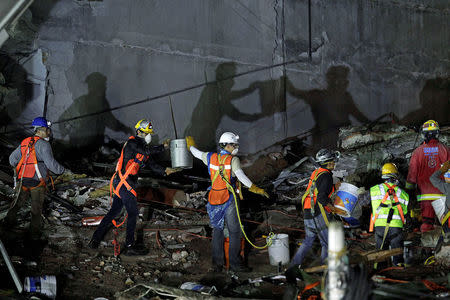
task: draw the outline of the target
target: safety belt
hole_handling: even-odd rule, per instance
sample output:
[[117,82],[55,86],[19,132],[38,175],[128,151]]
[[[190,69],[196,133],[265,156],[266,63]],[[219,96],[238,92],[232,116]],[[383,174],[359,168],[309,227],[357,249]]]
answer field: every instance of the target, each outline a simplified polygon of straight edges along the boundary
[[[315,208],[314,210],[315,205],[314,200],[314,191],[316,191],[316,181],[321,174],[324,174],[322,173],[318,173],[320,174],[316,174],[314,178],[312,179],[312,183],[308,190],[305,193],[302,198],[302,208],[304,211],[304,201],[309,193],[310,199],[311,212],[314,217]],[[317,201],[317,203],[321,212],[323,218],[327,227],[329,226],[329,221],[325,212],[324,208],[321,203]]]

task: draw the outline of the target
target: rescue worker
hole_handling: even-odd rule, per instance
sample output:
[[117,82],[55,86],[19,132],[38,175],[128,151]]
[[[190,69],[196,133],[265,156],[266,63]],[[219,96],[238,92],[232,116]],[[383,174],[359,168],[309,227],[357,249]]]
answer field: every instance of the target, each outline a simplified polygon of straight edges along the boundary
[[[397,168],[393,163],[387,163],[382,166],[381,172],[384,182],[370,188],[370,193],[372,212],[370,227],[370,231],[375,230],[376,247],[380,250],[392,249],[397,248],[403,248],[403,227],[406,222],[406,218],[409,196],[405,191],[398,187],[399,181],[398,182],[399,174]],[[403,263],[403,255],[401,254],[393,257],[393,262],[395,266]]]
[[300,246],[291,262],[287,273],[294,269],[298,269],[302,263],[304,258],[313,245],[314,241],[318,235],[322,247],[321,252],[321,259],[323,263],[328,254],[328,224],[330,217],[330,212],[335,212],[338,210],[334,208],[332,197],[335,191],[338,187],[333,184],[332,172],[339,157],[339,152],[335,152],[328,149],[322,149],[317,152],[315,161],[320,165],[311,175],[306,191],[302,198],[302,203],[305,231],[306,236],[301,246]]
[[38,117],[33,120],[31,125],[34,129],[34,135],[23,140],[18,148],[13,151],[9,157],[9,164],[15,168],[16,177],[19,181],[16,187],[16,197],[5,219],[5,223],[9,226],[15,226],[17,212],[23,205],[30,195],[31,197],[31,214],[30,231],[31,239],[36,240],[41,238],[42,219],[41,218],[43,205],[46,192],[46,181],[49,175],[48,170],[58,175],[64,173],[72,173],[54,159],[52,149],[49,142],[51,135],[51,122],[47,121],[44,117]]
[[139,170],[144,167],[149,167],[151,170],[160,175],[169,175],[177,171],[169,167],[165,168],[157,164],[151,156],[161,152],[168,147],[167,141],[164,145],[150,147],[153,131],[152,123],[148,120],[142,118],[135,126],[136,132],[136,136],[130,136],[128,140],[124,145],[122,149],[121,154],[116,166],[116,171],[111,179],[110,186],[110,192],[113,198],[112,205],[110,209],[103,219],[94,233],[88,246],[92,249],[96,249],[111,226],[113,220],[121,211],[124,205],[127,212],[126,240],[125,247],[120,253],[129,256],[136,255],[144,255],[148,253],[148,249],[141,245],[135,243],[135,231],[138,213],[137,202],[137,194],[135,188]]
[[410,160],[409,170],[407,178],[406,190],[414,190],[417,184],[420,194],[416,196],[420,204],[423,222],[420,228],[421,232],[429,231],[434,229],[433,225],[435,214],[432,203],[436,200],[444,196],[441,192],[432,185],[429,179],[434,172],[439,169],[441,164],[450,159],[450,149],[438,141],[439,131],[439,126],[437,122],[433,120],[428,120],[423,125],[421,131],[424,143],[414,150]]
[[239,147],[239,136],[231,132],[224,132],[219,139],[219,145],[220,149],[218,153],[212,152],[202,152],[195,147],[195,142],[191,136],[186,137],[187,146],[194,157],[201,159],[208,168],[212,182],[208,198],[207,210],[210,218],[210,223],[213,228],[212,235],[212,270],[215,272],[221,272],[224,264],[224,225],[226,224],[229,234],[229,251],[230,271],[237,272],[249,271],[249,269],[242,264],[240,257],[240,226],[237,215],[236,204],[234,195],[238,195],[242,200],[241,183],[247,187],[249,191],[263,196],[268,198],[269,196],[263,189],[258,187],[246,176],[241,168],[240,161],[237,155]]
[[[446,238],[450,238],[450,179],[450,161],[446,161],[438,170],[431,175],[430,180],[434,187],[443,193],[446,197],[445,203],[442,208],[443,210],[443,215],[440,221],[441,225],[442,223],[443,230],[447,237]],[[444,179],[441,178],[444,177]]]

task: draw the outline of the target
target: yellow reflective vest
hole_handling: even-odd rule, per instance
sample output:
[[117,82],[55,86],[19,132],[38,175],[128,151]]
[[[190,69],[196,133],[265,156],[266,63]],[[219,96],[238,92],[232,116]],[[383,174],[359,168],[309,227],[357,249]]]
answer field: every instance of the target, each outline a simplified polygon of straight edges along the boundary
[[[374,226],[386,226],[389,213],[389,211],[392,207],[393,211],[392,219],[389,226],[402,228],[404,224],[403,223],[404,216],[407,214],[407,208],[409,200],[409,195],[404,191],[398,187],[394,185],[394,190],[396,197],[393,195],[391,196],[387,196],[385,201],[382,205],[382,202],[389,190],[388,186],[384,183],[377,185],[370,188],[370,192],[372,209],[372,217],[377,217],[374,221]],[[403,213],[403,218],[397,206],[396,199],[397,198]]]

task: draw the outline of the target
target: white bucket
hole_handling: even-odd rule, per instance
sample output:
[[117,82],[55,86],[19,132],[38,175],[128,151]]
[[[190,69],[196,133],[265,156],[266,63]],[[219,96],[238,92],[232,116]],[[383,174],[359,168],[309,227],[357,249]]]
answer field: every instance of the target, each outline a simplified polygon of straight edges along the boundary
[[25,277],[24,286],[24,291],[32,293],[40,293],[45,295],[50,298],[55,299],[56,297],[57,288],[56,281],[56,277],[52,275],[45,275],[38,277]]
[[439,221],[441,222],[443,217],[444,217],[447,210],[445,202],[446,202],[446,196],[443,196],[431,202],[436,215]]
[[185,139],[175,139],[170,141],[170,149],[172,168],[181,168],[185,169],[192,168],[193,164],[193,158],[190,152],[187,148],[187,144]]
[[358,187],[354,185],[348,183],[342,182],[339,189],[338,192],[337,190],[334,206],[340,209],[345,211],[347,214],[342,216],[346,217],[350,217],[351,213],[356,205],[358,199],[358,195],[357,193]]
[[[282,266],[283,265],[287,264],[289,261],[290,256],[289,253],[289,238],[288,234],[275,234],[268,249],[270,264],[274,266],[278,266],[281,261]],[[265,241],[269,242],[269,236]]]

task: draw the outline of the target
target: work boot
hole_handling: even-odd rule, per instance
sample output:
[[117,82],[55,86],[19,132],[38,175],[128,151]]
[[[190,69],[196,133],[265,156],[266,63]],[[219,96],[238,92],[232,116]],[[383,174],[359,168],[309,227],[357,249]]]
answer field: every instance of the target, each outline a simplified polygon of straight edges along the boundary
[[124,249],[120,253],[126,256],[137,256],[144,255],[148,254],[149,250],[143,245],[137,245],[135,244],[124,247]]
[[286,279],[287,283],[294,284],[296,284],[297,281],[295,280],[298,278],[302,280],[303,280],[302,273],[301,275],[300,269],[300,265],[296,264],[287,269],[285,272]]
[[250,272],[253,270],[249,267],[247,266],[240,264],[242,265],[234,266],[230,266],[229,272],[230,271],[232,273],[244,272],[245,273]]
[[92,238],[88,244],[88,248],[93,249],[97,249],[99,247],[100,243],[99,241],[93,239]]
[[217,273],[221,273],[223,270],[223,266],[221,265],[213,265],[209,270],[209,272]]

